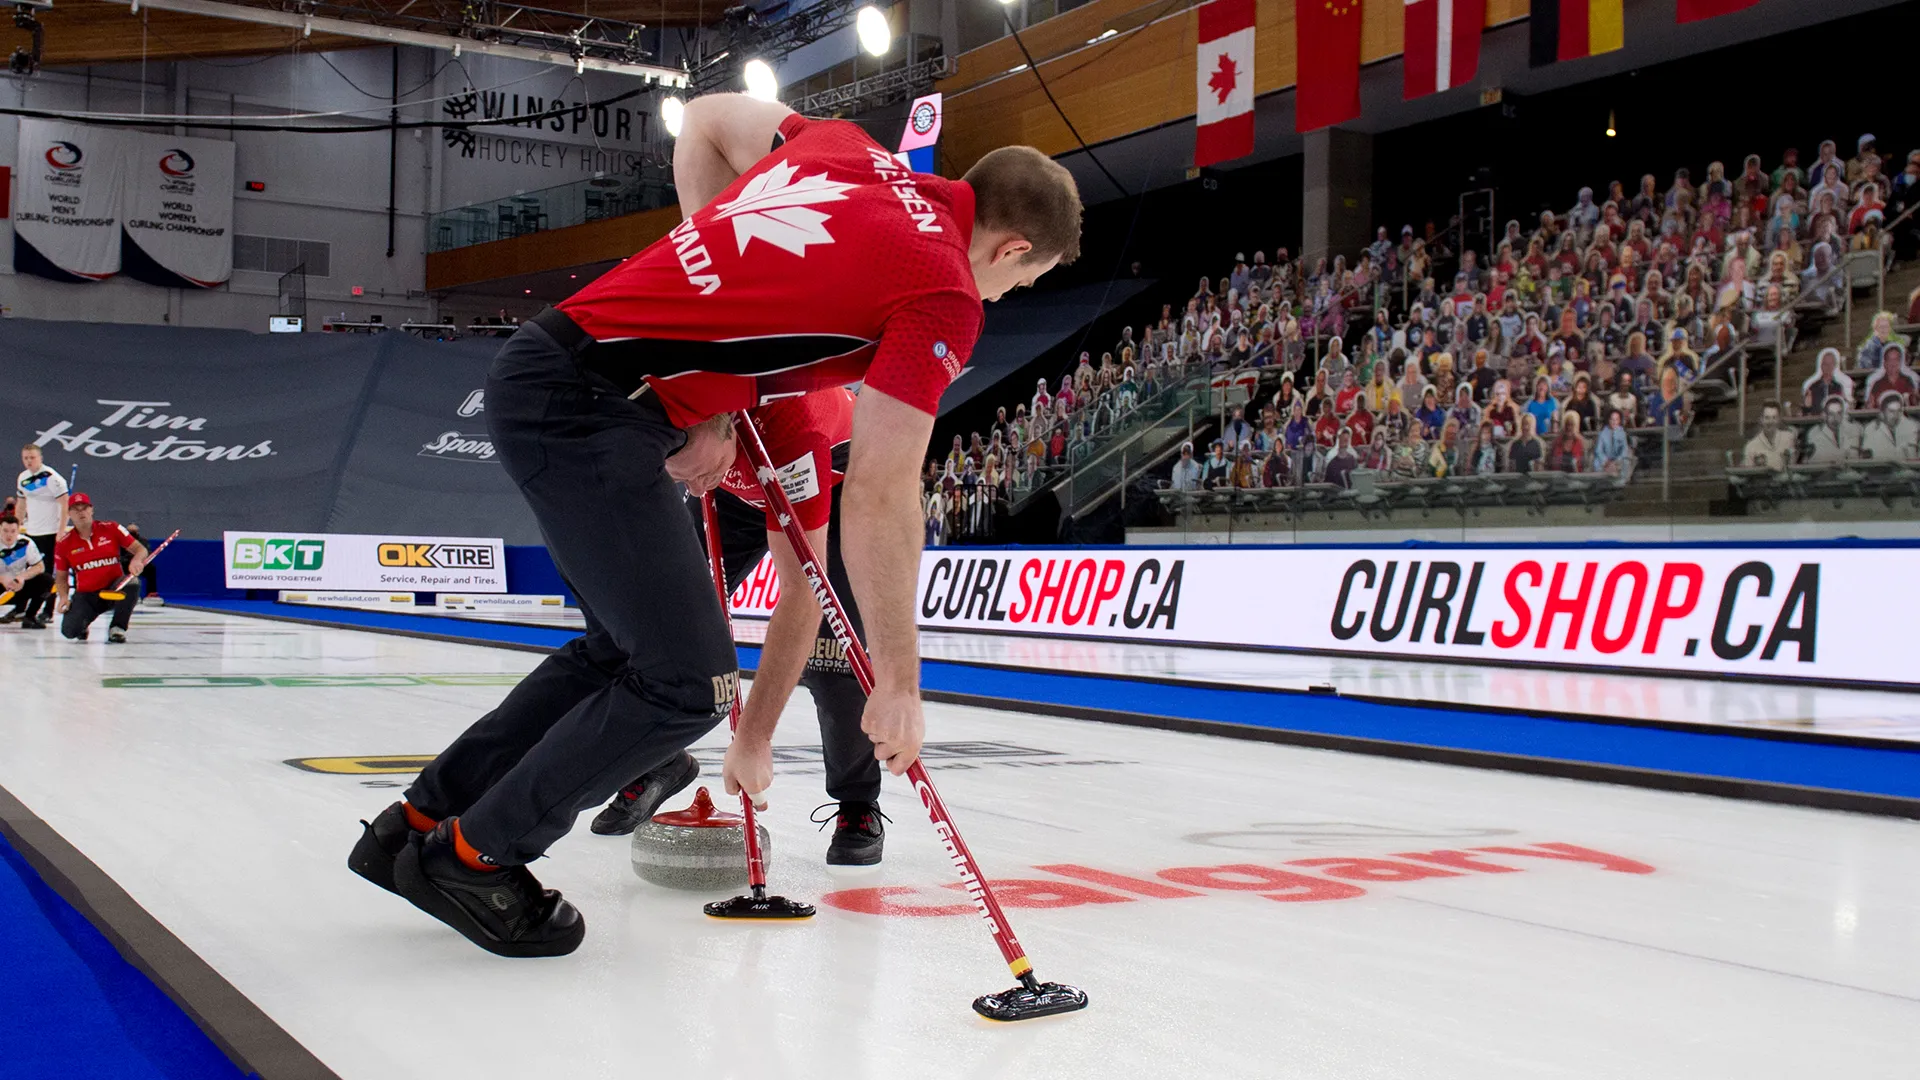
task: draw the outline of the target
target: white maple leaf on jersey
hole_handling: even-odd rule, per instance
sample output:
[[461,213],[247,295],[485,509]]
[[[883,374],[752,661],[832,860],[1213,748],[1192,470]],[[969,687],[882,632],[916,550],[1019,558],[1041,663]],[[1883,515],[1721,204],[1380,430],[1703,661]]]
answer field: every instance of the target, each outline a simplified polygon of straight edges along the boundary
[[795,179],[796,167],[783,161],[750,180],[737,198],[717,206],[714,220],[731,219],[739,251],[743,255],[750,241],[757,238],[796,255],[804,256],[807,245],[833,243],[833,238],[823,226],[831,215],[809,208],[813,204],[845,200],[853,184],[828,180],[826,173]]

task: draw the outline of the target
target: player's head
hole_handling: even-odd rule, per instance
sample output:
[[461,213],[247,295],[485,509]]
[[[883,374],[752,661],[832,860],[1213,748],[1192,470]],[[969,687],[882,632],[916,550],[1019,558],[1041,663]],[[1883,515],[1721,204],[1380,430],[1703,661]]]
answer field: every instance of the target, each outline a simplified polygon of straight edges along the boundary
[[20,524],[17,517],[10,513],[8,514],[0,515],[0,541],[9,547],[17,541],[20,534]]
[[1065,168],[1032,147],[1013,146],[996,149],[980,159],[964,176],[975,196],[975,220],[969,259],[982,300],[995,300],[1016,287],[1028,286],[1054,266],[1075,261],[1079,252],[1082,207],[1075,180]]
[[94,508],[89,497],[83,493],[73,493],[70,498],[68,507],[70,520],[74,527],[83,531],[90,529],[94,521]]
[[42,448],[36,443],[29,442],[21,448],[21,458],[24,468],[31,470],[37,469],[41,466],[43,459]]

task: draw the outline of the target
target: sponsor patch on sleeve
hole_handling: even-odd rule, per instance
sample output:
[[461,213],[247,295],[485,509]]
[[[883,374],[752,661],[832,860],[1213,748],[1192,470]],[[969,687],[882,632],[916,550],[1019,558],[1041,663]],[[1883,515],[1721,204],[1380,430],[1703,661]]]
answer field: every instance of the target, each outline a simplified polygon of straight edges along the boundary
[[797,505],[820,496],[821,488],[813,454],[809,452],[798,459],[776,469],[777,476],[789,501]]

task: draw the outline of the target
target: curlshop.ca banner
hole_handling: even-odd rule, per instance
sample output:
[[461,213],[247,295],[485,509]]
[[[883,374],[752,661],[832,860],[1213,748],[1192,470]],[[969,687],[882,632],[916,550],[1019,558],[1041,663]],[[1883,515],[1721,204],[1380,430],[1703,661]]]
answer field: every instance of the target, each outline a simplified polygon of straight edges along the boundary
[[[932,549],[923,554],[918,591],[920,623],[927,628],[1359,654],[1406,660],[1433,659],[1669,672],[1689,676],[1734,676],[1920,685],[1920,668],[1902,662],[1887,633],[1892,617],[1920,605],[1920,548],[1866,543],[1826,546],[1582,546],[1314,548]],[[733,597],[739,614],[764,614],[778,598],[778,583],[767,563]]]

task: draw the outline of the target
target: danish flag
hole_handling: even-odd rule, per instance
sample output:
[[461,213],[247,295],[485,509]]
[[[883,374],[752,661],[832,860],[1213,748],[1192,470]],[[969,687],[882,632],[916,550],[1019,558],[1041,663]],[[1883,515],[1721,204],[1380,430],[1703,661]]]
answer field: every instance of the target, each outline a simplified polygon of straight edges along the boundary
[[1408,100],[1468,83],[1476,77],[1486,0],[1405,0],[1403,97]]
[[1199,8],[1199,43],[1196,57],[1197,79],[1197,135],[1194,164],[1197,168],[1243,156],[1253,151],[1255,0],[1213,0]]

